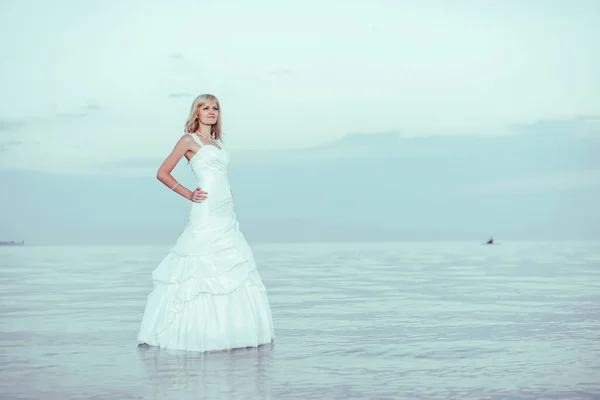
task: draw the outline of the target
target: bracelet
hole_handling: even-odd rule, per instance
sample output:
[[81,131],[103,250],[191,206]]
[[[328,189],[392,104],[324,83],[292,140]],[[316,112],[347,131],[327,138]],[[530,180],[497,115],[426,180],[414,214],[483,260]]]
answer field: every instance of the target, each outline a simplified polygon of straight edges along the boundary
[[179,185],[179,182],[178,182],[171,188],[171,190],[175,190],[173,189]]

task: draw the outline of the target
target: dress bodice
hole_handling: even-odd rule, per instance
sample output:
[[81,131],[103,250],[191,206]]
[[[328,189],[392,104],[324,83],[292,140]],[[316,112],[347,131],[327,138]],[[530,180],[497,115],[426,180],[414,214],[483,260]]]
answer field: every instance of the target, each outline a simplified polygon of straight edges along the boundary
[[235,215],[233,209],[233,200],[228,178],[228,171],[230,156],[220,139],[213,144],[205,144],[194,134],[190,134],[196,143],[200,146],[198,150],[189,160],[189,164],[196,178],[197,186],[208,193],[207,199],[198,203],[192,203],[192,210],[190,216],[190,223],[199,229],[207,232],[208,226],[220,226],[235,220]]
[[189,134],[200,147],[196,153],[190,158],[189,163],[192,170],[198,179],[199,180],[208,175],[217,174],[227,174],[230,160],[230,156],[224,146],[221,140],[216,141],[216,143],[219,147],[213,144],[205,144],[194,134]]

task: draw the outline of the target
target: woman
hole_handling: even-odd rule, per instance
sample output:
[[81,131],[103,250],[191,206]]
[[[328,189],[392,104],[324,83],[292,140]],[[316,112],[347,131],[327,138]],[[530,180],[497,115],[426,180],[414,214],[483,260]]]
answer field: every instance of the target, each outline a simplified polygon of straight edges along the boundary
[[[258,273],[254,257],[239,227],[233,207],[233,201],[227,174],[230,156],[223,146],[219,100],[214,95],[204,94],[194,100],[185,128],[185,132],[158,170],[157,178],[172,190],[192,202],[188,224],[174,246],[152,274],[154,288],[148,298],[137,342],[165,348],[195,351],[207,351],[256,346],[271,342],[274,337],[273,322],[265,288]],[[182,156],[186,157],[198,183],[198,187],[192,192],[177,182],[171,173]]]

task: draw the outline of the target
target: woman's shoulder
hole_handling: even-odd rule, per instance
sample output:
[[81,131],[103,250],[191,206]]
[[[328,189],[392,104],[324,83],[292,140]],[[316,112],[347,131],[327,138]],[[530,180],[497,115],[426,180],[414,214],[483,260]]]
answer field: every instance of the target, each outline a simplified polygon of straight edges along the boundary
[[191,134],[189,133],[185,133],[179,138],[178,143],[184,144],[188,144],[195,143],[195,141]]
[[186,151],[190,149],[194,148],[194,144],[196,143],[192,137],[189,133],[185,133],[178,139],[175,145],[176,148],[183,149]]

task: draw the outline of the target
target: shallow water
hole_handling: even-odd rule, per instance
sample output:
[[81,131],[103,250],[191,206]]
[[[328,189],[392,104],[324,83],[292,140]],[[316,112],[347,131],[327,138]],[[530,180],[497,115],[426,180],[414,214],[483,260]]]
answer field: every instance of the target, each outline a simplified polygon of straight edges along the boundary
[[439,243],[264,244],[252,246],[271,301],[275,326],[276,342],[254,349],[202,354],[137,347],[136,338],[147,295],[152,286],[150,273],[169,249],[145,246],[0,247],[0,399],[10,399],[416,399],[600,399],[600,242],[522,242],[488,246],[470,243]]

